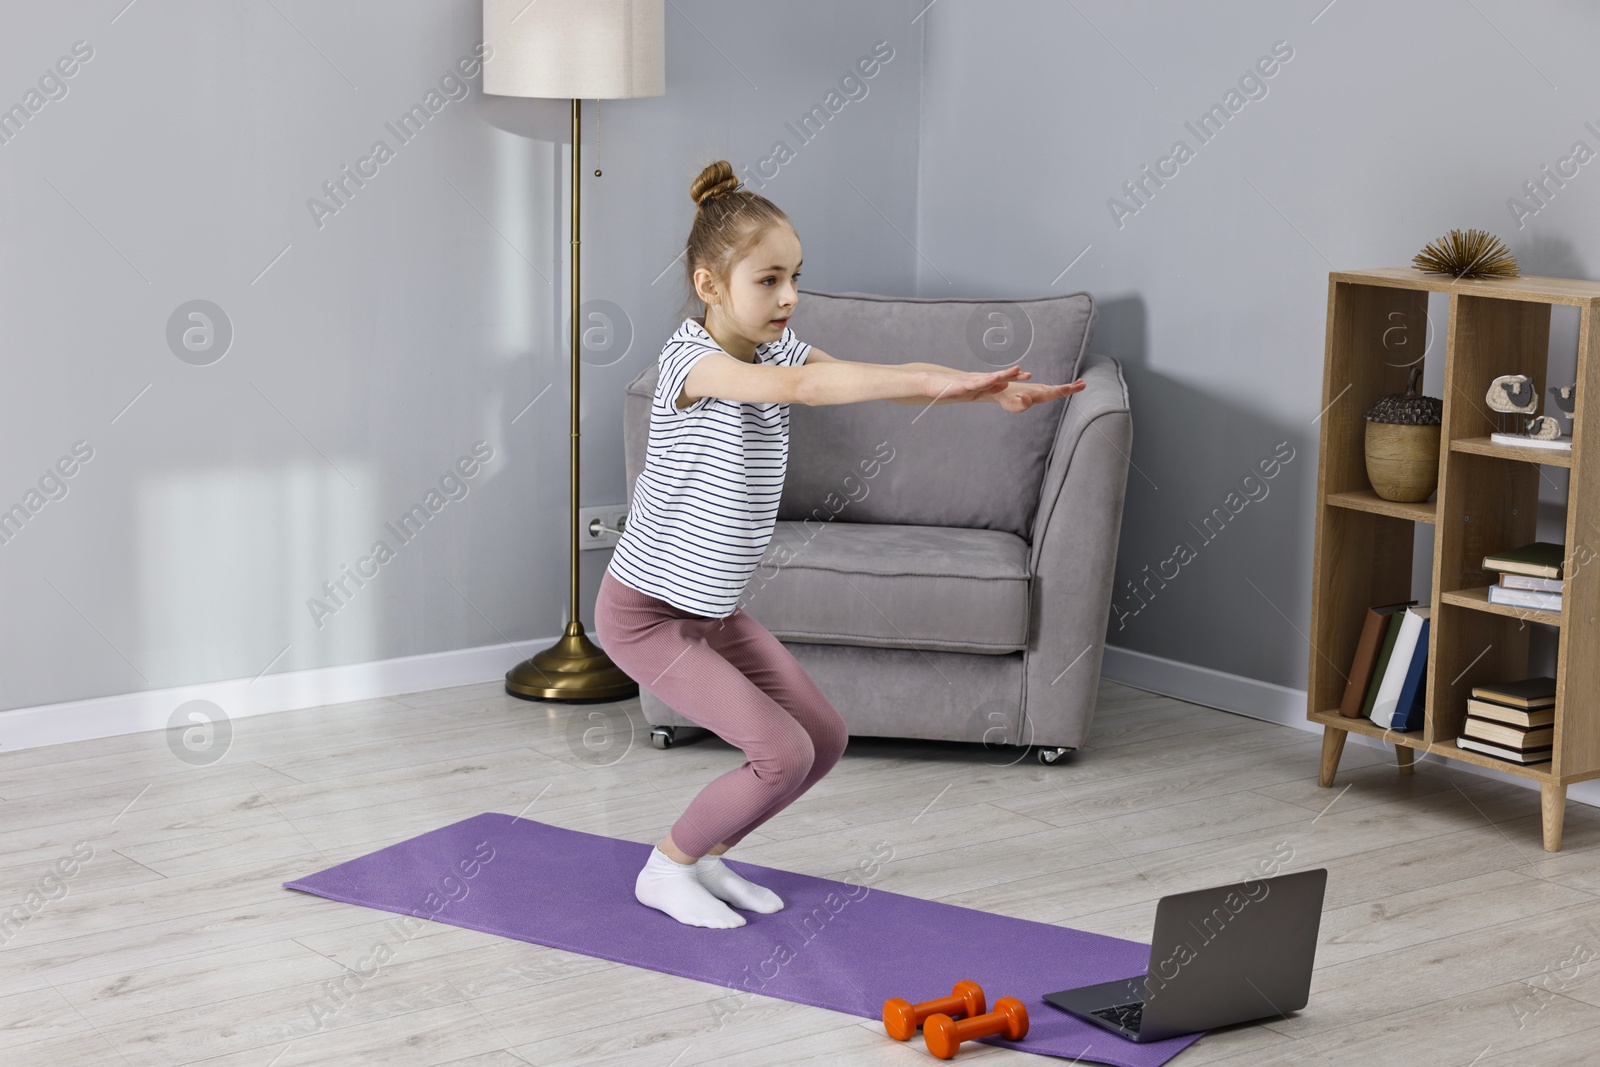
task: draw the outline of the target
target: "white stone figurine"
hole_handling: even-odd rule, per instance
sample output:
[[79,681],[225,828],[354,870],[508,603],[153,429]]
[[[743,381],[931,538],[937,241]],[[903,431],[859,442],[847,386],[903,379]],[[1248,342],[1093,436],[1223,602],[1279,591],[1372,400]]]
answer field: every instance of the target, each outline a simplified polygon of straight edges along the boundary
[[1552,395],[1555,405],[1561,413],[1568,421],[1572,420],[1575,407],[1576,383],[1563,387],[1553,386],[1549,387],[1548,392]]
[[1561,425],[1556,418],[1546,415],[1541,415],[1524,421],[1527,436],[1540,440],[1555,440],[1561,436]]
[[1504,375],[1493,379],[1486,395],[1486,402],[1493,411],[1504,413],[1532,414],[1538,406],[1538,399],[1531,377],[1524,375]]

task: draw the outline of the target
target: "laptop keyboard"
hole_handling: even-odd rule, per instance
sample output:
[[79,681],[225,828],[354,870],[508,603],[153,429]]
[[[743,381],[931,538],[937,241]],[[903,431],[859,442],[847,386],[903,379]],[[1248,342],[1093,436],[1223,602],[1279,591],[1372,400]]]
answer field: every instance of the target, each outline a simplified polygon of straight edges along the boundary
[[1141,1028],[1143,1001],[1094,1010],[1090,1013],[1131,1032],[1138,1032]]

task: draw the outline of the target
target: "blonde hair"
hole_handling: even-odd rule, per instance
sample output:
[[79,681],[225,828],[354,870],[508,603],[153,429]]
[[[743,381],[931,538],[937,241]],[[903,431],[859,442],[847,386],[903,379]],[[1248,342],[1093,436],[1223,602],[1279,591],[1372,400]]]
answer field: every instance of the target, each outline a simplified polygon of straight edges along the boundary
[[742,187],[728,161],[717,160],[704,168],[691,184],[690,197],[698,205],[686,244],[685,266],[688,295],[679,319],[686,318],[697,309],[704,315],[704,309],[694,285],[694,274],[703,267],[724,287],[728,287],[733,266],[745,257],[771,227],[780,224],[793,227],[787,215],[766,197]]

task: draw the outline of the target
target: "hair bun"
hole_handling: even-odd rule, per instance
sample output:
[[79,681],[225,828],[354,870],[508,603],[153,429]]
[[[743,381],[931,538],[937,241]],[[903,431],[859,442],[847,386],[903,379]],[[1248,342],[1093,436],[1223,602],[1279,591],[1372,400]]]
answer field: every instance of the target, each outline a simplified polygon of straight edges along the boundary
[[740,184],[730,163],[725,160],[718,160],[705,167],[692,183],[690,191],[691,199],[698,205],[736,190]]

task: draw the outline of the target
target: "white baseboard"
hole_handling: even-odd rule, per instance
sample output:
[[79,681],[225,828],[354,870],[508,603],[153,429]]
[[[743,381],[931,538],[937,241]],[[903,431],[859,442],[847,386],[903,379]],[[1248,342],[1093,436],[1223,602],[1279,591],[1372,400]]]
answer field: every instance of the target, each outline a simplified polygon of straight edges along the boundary
[[[0,752],[167,728],[173,711],[188,700],[205,699],[217,705],[231,719],[498,680],[527,655],[514,646],[502,644],[347,665],[265,675],[255,679],[239,679],[81,700],[0,712]],[[556,638],[521,642],[522,649],[549,647]]]
[[[1102,662],[1102,677],[1141,690],[1318,734],[1324,729],[1306,718],[1306,692],[1139,652],[1106,645]],[[1523,777],[1461,761],[1449,761],[1452,767],[1535,790],[1538,784]],[[1568,799],[1600,808],[1600,779],[1569,785],[1567,792]],[[1351,732],[1347,742],[1387,750],[1392,747],[1366,735]],[[1439,760],[1439,756],[1418,757],[1418,764]]]

